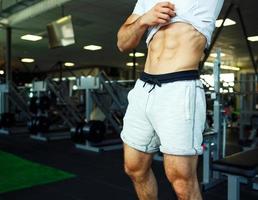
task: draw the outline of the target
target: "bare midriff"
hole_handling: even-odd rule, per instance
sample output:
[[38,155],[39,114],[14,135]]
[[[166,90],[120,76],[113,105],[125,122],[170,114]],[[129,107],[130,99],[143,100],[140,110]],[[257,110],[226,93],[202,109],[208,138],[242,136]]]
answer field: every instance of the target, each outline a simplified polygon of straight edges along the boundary
[[196,70],[202,57],[206,42],[206,38],[191,25],[186,23],[178,22],[177,23],[173,23],[163,27],[155,34],[148,47],[148,55],[147,57],[144,72],[151,74],[162,74],[190,70]]

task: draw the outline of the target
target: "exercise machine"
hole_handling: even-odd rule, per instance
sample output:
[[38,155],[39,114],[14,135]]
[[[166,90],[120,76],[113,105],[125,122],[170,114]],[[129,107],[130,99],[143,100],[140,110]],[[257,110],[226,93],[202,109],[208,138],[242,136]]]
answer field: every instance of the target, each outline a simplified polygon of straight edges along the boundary
[[26,125],[25,121],[30,120],[32,116],[31,115],[28,109],[27,104],[28,94],[25,92],[26,88],[25,87],[21,88],[18,88],[15,84],[10,81],[9,82],[4,84],[0,84],[0,113],[1,117],[0,122],[0,134],[18,134],[27,133]]
[[69,91],[69,84],[65,81],[58,83],[49,78],[45,79],[47,80],[41,81],[34,81],[33,84],[32,91],[34,95],[31,99],[30,110],[33,115],[32,119],[28,122],[28,127],[31,133],[30,137],[33,139],[43,141],[70,139],[71,137],[70,132],[70,128],[74,127],[81,119],[80,117],[80,113],[70,100],[67,91]]
[[251,188],[255,190],[258,190],[258,180],[257,175],[258,161],[257,153],[258,155],[258,148],[254,149],[237,153],[223,158],[215,161],[212,164],[212,170],[216,172],[219,172],[225,175],[227,180],[227,194],[228,200],[239,200],[240,198],[240,184],[242,183],[247,184]]
[[[114,150],[122,148],[122,142],[120,138],[120,133],[122,129],[123,121],[123,117],[125,113],[128,102],[127,101],[127,95],[131,87],[124,86],[123,84],[133,84],[135,81],[114,81],[110,80],[108,76],[104,72],[100,72],[99,76],[93,77],[82,77],[77,80],[77,85],[78,89],[84,90],[85,94],[86,114],[85,112],[86,119],[80,124],[75,128],[72,129],[73,139],[77,148],[89,151],[97,152],[108,151]],[[97,108],[101,114],[103,120],[95,120],[92,114]]]

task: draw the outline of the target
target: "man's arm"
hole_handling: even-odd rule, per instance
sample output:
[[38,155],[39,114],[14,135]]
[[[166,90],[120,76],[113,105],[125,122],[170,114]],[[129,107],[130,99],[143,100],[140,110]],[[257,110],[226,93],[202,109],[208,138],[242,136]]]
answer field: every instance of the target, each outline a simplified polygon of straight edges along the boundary
[[171,18],[175,16],[174,5],[169,2],[163,2],[155,5],[152,9],[141,16],[134,14],[131,15],[121,27],[119,31],[117,36],[118,38],[117,45],[120,51],[122,52],[131,50],[135,48],[139,43],[141,39],[148,27],[153,26],[159,24],[163,24],[168,22]]

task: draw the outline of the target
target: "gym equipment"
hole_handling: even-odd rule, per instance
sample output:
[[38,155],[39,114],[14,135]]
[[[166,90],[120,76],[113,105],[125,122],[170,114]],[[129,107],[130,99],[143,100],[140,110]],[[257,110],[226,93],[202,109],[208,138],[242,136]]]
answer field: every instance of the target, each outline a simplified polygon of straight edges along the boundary
[[[258,79],[257,75],[253,74],[241,74],[240,77],[240,136],[239,138],[240,142],[245,143],[247,136],[245,135],[245,131],[246,127],[251,127],[252,117],[256,115],[258,115],[258,110],[256,107],[258,104],[258,100],[256,99],[258,95],[257,87],[258,85]],[[249,136],[248,140],[255,140],[255,137],[251,137]]]
[[32,97],[31,99],[30,97],[29,105],[29,109],[31,113],[36,114],[38,111],[38,107],[37,103],[38,99],[37,97]]
[[36,117],[32,117],[31,121],[28,122],[28,128],[31,134],[35,135],[38,134],[44,134],[48,132],[50,126],[50,122],[48,118],[45,116],[34,116]]
[[[202,185],[204,190],[211,188],[220,183],[224,180],[222,173],[226,174],[228,178],[228,200],[239,200],[239,182],[248,183],[249,179],[254,179],[257,173],[258,162],[257,155],[258,150],[251,151],[247,152],[242,152],[225,157],[226,132],[227,122],[225,117],[223,118],[221,111],[220,86],[219,75],[220,57],[220,53],[218,50],[217,55],[217,60],[214,67],[214,92],[211,96],[214,101],[213,111],[214,115],[214,131],[210,137],[204,137],[204,144],[203,167],[203,180]],[[258,189],[258,181],[254,181],[256,182],[252,183],[253,189]],[[254,116],[254,128],[256,123],[256,119]]]
[[[90,121],[87,123],[91,123],[91,115],[93,108],[94,104],[100,109],[105,116],[104,124],[106,129],[102,128],[103,132],[103,137],[98,138],[98,142],[93,142],[89,137],[85,137],[85,133],[89,133],[89,125],[84,126],[84,121],[76,128],[71,129],[74,140],[80,141],[75,143],[75,147],[81,149],[96,152],[108,151],[122,148],[122,142],[119,136],[122,128],[123,120],[122,120],[128,103],[127,100],[127,94],[130,88],[123,86],[122,84],[134,83],[134,81],[111,81],[105,73],[101,72],[97,77],[87,76],[89,77],[80,77],[77,81],[77,86],[79,90],[85,90],[86,108],[86,121]],[[99,121],[99,125],[98,130],[101,126]],[[76,139],[77,136],[81,136],[79,137]]]
[[217,49],[217,57],[214,63],[213,73],[214,79],[214,92],[211,93],[211,98],[213,101],[213,128],[204,132],[204,141],[203,145],[204,149],[203,158],[203,175],[202,186],[204,190],[210,189],[211,188],[222,182],[221,175],[217,172],[212,171],[211,166],[211,161],[222,159],[225,155],[226,149],[226,132],[227,123],[226,119],[223,115],[221,102],[220,85],[220,74],[221,56],[220,58],[221,53],[220,49]]
[[38,131],[37,126],[36,128],[36,123],[37,117],[35,116],[31,118],[31,119],[27,124],[28,130],[29,130],[31,134],[36,135]]
[[105,123],[101,121],[95,120],[91,120],[91,121],[83,123],[79,123],[77,127],[76,126],[76,130],[73,134],[72,132],[72,139],[75,143],[80,144],[84,144],[86,140],[93,143],[99,143],[103,141],[104,139],[104,134],[106,131]]
[[[31,116],[32,116],[27,106],[27,97],[23,90],[22,89],[18,89],[16,85],[11,82],[9,82],[5,84],[0,84],[0,114],[2,115],[1,119],[2,123],[1,121],[2,126],[0,130],[0,134],[25,133],[27,132],[24,121],[26,120],[30,120]],[[17,126],[17,123],[14,123],[16,121],[15,117],[22,121],[19,121],[21,126],[17,127],[14,127],[14,125]],[[19,116],[21,116],[21,119],[19,119]],[[24,127],[22,126],[25,125]]]
[[248,137],[246,141],[242,143],[243,147],[243,149],[244,151],[253,149],[257,147],[258,145],[258,115],[252,115],[250,118],[250,128],[249,132],[250,132]]
[[47,112],[45,111],[49,110],[51,102],[50,103],[50,98],[48,96],[44,95],[45,96],[41,96],[39,99],[39,108],[41,111],[42,112]]
[[228,200],[239,200],[240,198],[240,183],[247,183],[247,185],[252,186],[252,189],[254,189],[258,190],[258,178],[256,178],[258,165],[258,148],[251,150],[234,154],[226,157],[222,159],[214,161],[212,165],[212,169],[215,171],[221,172],[227,176],[228,186]]
[[[31,138],[37,140],[45,141],[56,140],[70,139],[71,137],[69,129],[75,126],[81,121],[80,113],[76,107],[71,101],[67,95],[65,91],[69,91],[70,82],[65,81],[58,83],[54,82],[51,78],[48,78],[44,81],[34,81],[32,85],[32,90],[36,96],[32,97],[30,101],[30,109],[34,116],[30,122],[28,123],[28,127],[31,133]],[[55,117],[55,123],[52,122]],[[50,124],[50,118],[52,119]]]
[[48,111],[50,109],[50,105],[51,103],[50,98],[46,95],[44,95],[40,97],[39,98],[35,96],[30,98],[29,105],[29,109],[31,113],[36,114],[37,114],[39,110],[43,113]]
[[80,111],[79,111],[77,107],[71,99],[70,96],[69,91],[72,91],[72,88],[74,83],[71,81],[54,82],[51,78],[47,78],[46,81],[47,87],[49,91],[53,93],[56,98],[56,105],[54,106],[58,107],[58,114],[61,119],[66,123],[69,128],[70,129],[74,127],[80,122],[84,119],[83,118]]

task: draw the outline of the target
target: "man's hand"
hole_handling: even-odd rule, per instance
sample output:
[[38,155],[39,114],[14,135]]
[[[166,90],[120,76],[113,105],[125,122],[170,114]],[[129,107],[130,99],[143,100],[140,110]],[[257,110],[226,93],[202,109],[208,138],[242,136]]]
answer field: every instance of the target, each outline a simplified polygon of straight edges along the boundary
[[153,26],[159,24],[164,24],[170,21],[170,19],[176,15],[175,10],[175,5],[169,2],[162,2],[158,3],[149,11],[143,15],[141,19],[142,23],[148,26]]

